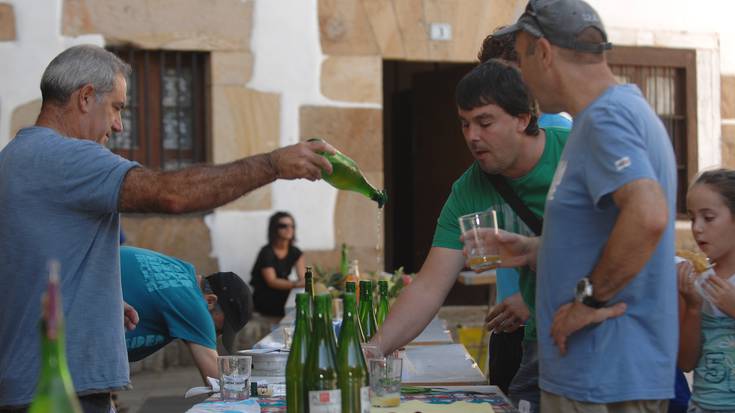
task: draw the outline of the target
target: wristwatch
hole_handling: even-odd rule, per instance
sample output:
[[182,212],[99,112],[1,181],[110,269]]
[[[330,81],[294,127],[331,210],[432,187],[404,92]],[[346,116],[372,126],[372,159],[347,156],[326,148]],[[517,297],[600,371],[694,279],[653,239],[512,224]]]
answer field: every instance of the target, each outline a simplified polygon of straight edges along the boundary
[[600,301],[594,298],[594,290],[593,285],[589,277],[583,277],[576,285],[575,293],[576,301],[593,308],[601,308],[605,306],[606,302]]

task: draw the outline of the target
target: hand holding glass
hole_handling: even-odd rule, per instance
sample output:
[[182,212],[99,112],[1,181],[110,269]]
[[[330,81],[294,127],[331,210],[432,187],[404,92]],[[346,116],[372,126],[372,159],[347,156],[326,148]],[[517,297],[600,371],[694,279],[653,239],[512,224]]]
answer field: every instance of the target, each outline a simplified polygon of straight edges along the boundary
[[249,378],[250,380],[252,360],[251,356],[218,356],[218,363],[221,395],[224,401],[235,401],[249,398],[250,391]]
[[474,271],[478,273],[497,268],[501,262],[498,246],[496,244],[488,243],[481,233],[482,231],[493,230],[496,235],[498,231],[496,210],[488,210],[461,216],[459,220],[460,227],[465,241],[468,261],[468,266]]

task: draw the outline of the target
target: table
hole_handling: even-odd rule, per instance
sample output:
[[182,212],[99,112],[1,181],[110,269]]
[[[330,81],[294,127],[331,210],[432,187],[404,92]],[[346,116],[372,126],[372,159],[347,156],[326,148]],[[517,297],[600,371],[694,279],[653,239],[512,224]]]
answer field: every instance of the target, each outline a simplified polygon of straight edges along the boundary
[[[410,344],[417,345],[451,344],[453,341],[449,330],[446,325],[446,321],[442,320],[435,316],[426,327]],[[293,326],[294,320],[294,309],[290,310],[286,310],[286,314],[280,322],[278,327],[255,344],[252,348],[261,349],[283,349],[283,327],[288,326]]]
[[[492,407],[493,411],[499,413],[518,413],[505,395],[495,386],[447,386],[427,388],[411,388],[411,393],[406,393],[410,389],[405,387],[401,397],[401,406],[393,408],[371,408],[371,413],[386,413],[390,412],[403,413],[412,413],[418,410],[426,411],[435,410],[446,412],[489,411],[488,407]],[[285,397],[256,398],[240,403],[220,403],[217,394],[209,399],[192,407],[187,413],[231,412],[238,413],[246,413],[253,412],[253,402],[257,402],[261,413],[286,413]]]
[[461,385],[482,385],[487,383],[487,379],[462,344],[444,344],[440,345],[410,345],[406,347],[403,357],[402,383],[406,385],[413,385],[432,386],[444,384]]

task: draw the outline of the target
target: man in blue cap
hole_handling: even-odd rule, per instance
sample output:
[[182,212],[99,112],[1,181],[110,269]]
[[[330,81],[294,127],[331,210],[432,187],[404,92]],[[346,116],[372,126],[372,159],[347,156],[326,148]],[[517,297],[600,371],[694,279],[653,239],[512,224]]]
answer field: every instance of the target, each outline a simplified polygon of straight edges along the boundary
[[674,227],[676,207],[676,165],[672,146],[664,126],[635,85],[619,85],[606,62],[605,51],[611,48],[602,20],[592,7],[580,0],[531,0],[517,22],[495,34],[514,34],[522,76],[544,112],[569,112],[575,122],[547,196],[543,234],[539,239],[509,233],[487,234],[515,257],[504,258],[504,265],[537,265],[537,318],[542,412],[576,411],[581,412],[664,412],[673,393],[678,336],[676,282],[674,264]]

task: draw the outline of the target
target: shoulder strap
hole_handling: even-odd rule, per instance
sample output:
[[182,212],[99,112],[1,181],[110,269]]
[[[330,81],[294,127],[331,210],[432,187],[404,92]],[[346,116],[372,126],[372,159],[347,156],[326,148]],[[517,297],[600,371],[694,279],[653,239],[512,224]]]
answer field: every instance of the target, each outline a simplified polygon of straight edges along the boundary
[[542,232],[543,220],[535,214],[527,207],[510,186],[505,178],[501,175],[484,173],[487,178],[497,191],[511,207],[515,212],[532,231],[537,235],[541,235]]

